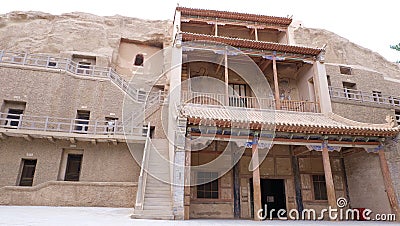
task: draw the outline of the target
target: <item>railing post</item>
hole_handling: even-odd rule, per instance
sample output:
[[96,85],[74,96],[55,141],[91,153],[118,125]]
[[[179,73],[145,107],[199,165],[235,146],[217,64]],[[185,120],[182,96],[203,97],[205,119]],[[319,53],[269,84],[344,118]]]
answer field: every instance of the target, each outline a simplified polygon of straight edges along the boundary
[[46,116],[45,125],[44,131],[47,131],[48,124],[49,118],[49,116]]
[[76,119],[71,119],[70,127],[70,131],[68,132],[72,133],[73,129],[74,121]]
[[28,53],[26,52],[25,52],[22,64],[23,65],[27,64],[26,63],[26,61]]
[[4,50],[1,50],[0,53],[0,62],[2,62],[2,59],[4,55]]
[[22,127],[23,115],[24,114],[20,114],[19,116],[18,127],[16,128],[20,129]]

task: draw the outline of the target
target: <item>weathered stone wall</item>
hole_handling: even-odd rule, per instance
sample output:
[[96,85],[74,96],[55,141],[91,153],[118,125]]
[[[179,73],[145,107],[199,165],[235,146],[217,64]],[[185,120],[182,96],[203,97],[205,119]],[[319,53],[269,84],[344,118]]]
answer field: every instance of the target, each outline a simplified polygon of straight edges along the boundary
[[[37,164],[33,184],[35,186],[50,181],[65,180],[59,177],[66,170],[65,166],[61,167],[62,156],[63,150],[83,150],[83,157],[80,175],[80,181],[87,182],[137,182],[140,170],[139,166],[132,156],[126,145],[122,144],[115,145],[107,143],[98,143],[95,145],[89,142],[77,142],[72,148],[69,141],[56,141],[52,143],[44,139],[36,139],[29,141],[22,138],[14,138],[10,137],[0,142],[0,169],[1,173],[0,182],[0,187],[18,185],[21,163],[21,159],[37,159]],[[142,143],[134,146],[138,151],[142,151],[144,147]]]
[[44,206],[83,206],[106,207],[124,207],[129,208],[133,207],[136,199],[137,183],[131,182],[77,182],[55,181],[50,181],[34,187],[13,187],[8,186],[0,188],[0,205],[21,205]]
[[352,208],[370,208],[375,213],[391,213],[391,210],[385,188],[382,174],[380,168],[379,158],[377,154],[368,153],[364,151],[361,151],[357,153],[344,158],[349,191],[350,199],[350,204]]

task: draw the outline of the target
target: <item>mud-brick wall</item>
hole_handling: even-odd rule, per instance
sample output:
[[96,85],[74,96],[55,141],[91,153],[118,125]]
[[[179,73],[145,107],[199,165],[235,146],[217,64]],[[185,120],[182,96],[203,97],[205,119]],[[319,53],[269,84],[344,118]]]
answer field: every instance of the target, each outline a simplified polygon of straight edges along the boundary
[[[217,172],[223,174],[218,180],[219,192],[218,199],[203,199],[197,198],[197,187],[192,185],[190,195],[191,196],[189,217],[194,219],[197,218],[234,218],[233,211],[233,174],[232,169],[225,173],[222,166],[222,168],[207,169],[206,167],[198,171],[204,171]],[[225,156],[220,156],[221,152],[224,151],[227,146],[227,142],[213,141],[200,151],[193,151],[191,157],[191,166],[199,166],[209,163],[219,157],[224,163],[219,164],[229,166],[233,160],[229,154]],[[197,171],[192,167],[192,173],[191,175],[192,183],[197,181],[196,179]]]

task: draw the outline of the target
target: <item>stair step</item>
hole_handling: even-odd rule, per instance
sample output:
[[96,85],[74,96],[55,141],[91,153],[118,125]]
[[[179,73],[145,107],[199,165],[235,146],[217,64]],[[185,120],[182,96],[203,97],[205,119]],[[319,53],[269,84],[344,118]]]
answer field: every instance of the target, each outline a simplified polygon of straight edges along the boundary
[[162,206],[158,205],[154,204],[156,205],[150,206],[144,205],[144,210],[153,210],[159,212],[163,211],[164,212],[172,211],[172,209],[171,205],[166,206]]
[[140,214],[136,214],[134,213],[131,217],[131,218],[136,219],[147,219],[164,220],[174,220],[174,216],[173,216],[172,212],[168,213],[157,213],[154,211],[144,211],[144,212]]
[[151,193],[147,193],[149,194],[145,194],[145,199],[150,198],[171,198],[171,195],[169,194],[161,194]]

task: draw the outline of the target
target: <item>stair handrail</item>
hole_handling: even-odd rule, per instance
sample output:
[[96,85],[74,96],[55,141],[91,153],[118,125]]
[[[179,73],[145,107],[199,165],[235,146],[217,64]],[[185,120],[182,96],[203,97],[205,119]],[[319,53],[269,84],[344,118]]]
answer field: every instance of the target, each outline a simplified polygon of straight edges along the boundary
[[162,95],[158,92],[148,92],[140,90],[134,87],[113,69],[110,67],[102,67],[94,65],[84,65],[84,67],[80,67],[82,65],[68,58],[64,58],[52,56],[44,54],[33,54],[18,52],[9,52],[4,50],[0,50],[0,63],[14,64],[18,65],[27,66],[40,67],[50,69],[55,69],[68,72],[79,76],[87,76],[92,77],[107,78],[116,85],[124,91],[134,101],[141,103],[145,101],[147,95]]
[[135,206],[135,210],[143,210],[144,198],[146,188],[147,178],[147,174],[148,176],[147,170],[149,159],[149,153],[151,148],[150,127],[150,123],[148,123],[147,128],[147,133],[145,145],[141,164],[141,168],[139,177],[138,182],[138,187],[136,201]]

